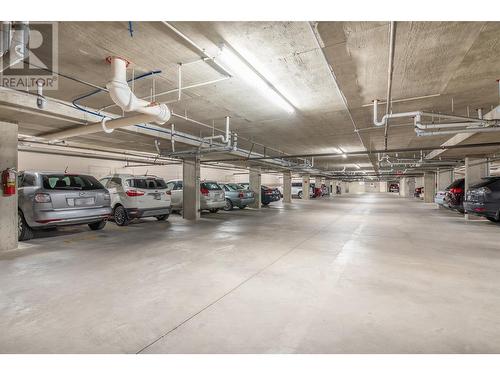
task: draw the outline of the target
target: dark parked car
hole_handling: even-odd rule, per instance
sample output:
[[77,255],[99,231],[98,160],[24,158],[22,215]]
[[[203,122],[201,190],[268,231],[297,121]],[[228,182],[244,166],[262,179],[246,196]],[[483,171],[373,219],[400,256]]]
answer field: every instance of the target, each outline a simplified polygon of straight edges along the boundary
[[261,186],[261,202],[263,205],[267,205],[271,203],[271,202],[278,201],[281,199],[281,195],[278,189],[277,188],[273,189],[266,186]]
[[467,213],[469,213],[484,217],[493,222],[500,222],[500,177],[486,177],[482,182],[472,186],[467,192],[464,204],[464,208]]
[[459,211],[460,213],[464,213],[464,203],[463,205],[464,197],[465,179],[461,178],[456,180],[450,185],[446,188],[446,192],[447,191],[445,200],[449,208]]
[[399,184],[395,183],[391,183],[389,187],[389,192],[394,192],[398,193],[399,191]]

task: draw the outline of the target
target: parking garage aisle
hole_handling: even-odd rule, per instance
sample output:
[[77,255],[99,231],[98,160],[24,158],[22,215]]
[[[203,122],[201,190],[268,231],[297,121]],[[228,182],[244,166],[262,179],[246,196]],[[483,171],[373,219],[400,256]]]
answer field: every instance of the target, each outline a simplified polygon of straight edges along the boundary
[[454,213],[437,209],[430,205],[389,194],[345,195],[323,200],[295,201],[286,207],[279,204],[258,211],[246,210],[204,215],[199,223],[191,224],[173,215],[166,224],[148,220],[122,228],[111,223],[99,234],[79,227],[50,233],[0,257],[0,352],[171,353],[255,353],[270,352],[333,353],[500,352],[500,287],[497,276],[500,270],[500,227],[484,221],[466,222]]

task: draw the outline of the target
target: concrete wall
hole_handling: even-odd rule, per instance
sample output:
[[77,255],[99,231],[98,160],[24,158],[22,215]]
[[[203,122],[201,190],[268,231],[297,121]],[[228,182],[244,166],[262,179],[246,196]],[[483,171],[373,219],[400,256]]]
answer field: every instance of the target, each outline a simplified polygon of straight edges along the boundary
[[356,181],[354,182],[349,182],[349,193],[355,194],[368,193],[372,193],[385,192],[387,189],[387,185],[386,183],[382,184],[379,182],[364,182]]
[[[106,175],[114,173],[119,173],[142,174],[146,173],[160,176],[166,180],[182,178],[182,164],[158,166],[127,167],[125,162],[64,156],[33,153],[20,151],[18,154],[19,162],[19,170],[64,171],[68,166],[68,172],[75,173],[85,173],[100,178]],[[240,169],[233,169],[225,170],[208,167],[201,165],[201,179],[211,179],[222,183],[227,182],[249,182],[249,176],[248,171]],[[282,185],[282,178],[281,174],[262,174],[262,184],[273,187]]]

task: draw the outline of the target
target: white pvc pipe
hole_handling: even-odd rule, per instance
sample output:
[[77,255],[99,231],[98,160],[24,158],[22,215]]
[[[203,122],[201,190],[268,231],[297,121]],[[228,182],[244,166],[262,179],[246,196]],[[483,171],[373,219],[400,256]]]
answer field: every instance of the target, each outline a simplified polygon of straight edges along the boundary
[[109,133],[114,129],[129,126],[150,122],[154,119],[152,116],[145,114],[140,114],[132,116],[108,120],[103,122],[99,122],[53,133],[40,136],[51,141],[61,140],[66,138],[95,133],[104,130]]
[[112,72],[112,79],[106,86],[109,91],[110,96],[114,103],[118,105],[123,111],[130,112],[139,112],[150,116],[155,123],[162,124],[168,121],[171,115],[170,111],[165,103],[158,103],[150,102],[137,98],[128,85],[126,78],[126,69],[128,62],[122,58],[116,57],[111,57],[107,60],[111,62]]

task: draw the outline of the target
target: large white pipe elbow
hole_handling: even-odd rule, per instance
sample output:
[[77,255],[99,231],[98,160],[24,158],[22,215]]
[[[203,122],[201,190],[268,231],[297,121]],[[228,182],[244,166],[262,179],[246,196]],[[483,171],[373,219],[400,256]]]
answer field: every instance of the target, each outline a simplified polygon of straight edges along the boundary
[[136,96],[131,90],[126,79],[126,69],[129,63],[128,61],[122,58],[113,56],[106,59],[111,64],[112,70],[112,79],[106,86],[109,92],[110,96],[114,103],[120,107],[123,111],[130,112],[139,112],[153,117],[155,122],[159,124],[163,124],[169,120],[172,114],[166,104],[162,103],[149,102],[136,97]]

